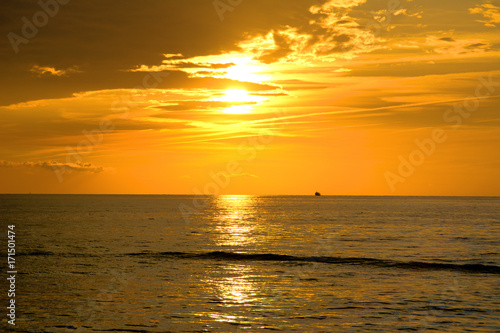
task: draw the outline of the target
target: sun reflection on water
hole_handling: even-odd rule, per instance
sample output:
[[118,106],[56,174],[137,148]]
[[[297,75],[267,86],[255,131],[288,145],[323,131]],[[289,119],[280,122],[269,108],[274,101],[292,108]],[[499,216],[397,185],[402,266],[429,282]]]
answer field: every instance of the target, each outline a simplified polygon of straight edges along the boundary
[[210,279],[205,280],[206,286],[212,296],[211,303],[217,304],[213,311],[205,315],[219,322],[234,323],[241,325],[248,325],[254,323],[258,316],[257,314],[249,316],[249,307],[255,308],[263,305],[262,289],[265,285],[260,281],[258,281],[258,277],[255,273],[253,267],[247,265],[230,263],[213,273]]
[[243,246],[256,243],[258,234],[258,227],[255,215],[256,215],[254,197],[242,195],[224,195],[217,198],[216,202],[218,214],[215,218],[216,226],[216,230],[219,234],[217,241],[217,245],[227,247]]
[[[207,270],[206,276],[203,282],[207,293],[211,297],[209,302],[215,306],[203,315],[208,317],[218,322],[245,327],[249,327],[256,324],[263,319],[258,309],[264,306],[266,284],[262,280],[255,267],[252,263],[238,263],[224,260],[216,263]],[[260,241],[263,234],[262,226],[259,226],[257,206],[258,197],[242,195],[223,195],[217,197],[214,202],[217,212],[213,219],[213,226],[216,236],[214,240],[216,245],[226,252],[252,252],[250,245],[254,245]],[[253,308],[257,311],[249,311]]]
[[251,305],[253,303],[257,300],[256,295],[256,287],[252,280],[251,268],[244,265],[231,265],[224,268],[237,276],[223,277],[217,284],[219,295],[225,306]]

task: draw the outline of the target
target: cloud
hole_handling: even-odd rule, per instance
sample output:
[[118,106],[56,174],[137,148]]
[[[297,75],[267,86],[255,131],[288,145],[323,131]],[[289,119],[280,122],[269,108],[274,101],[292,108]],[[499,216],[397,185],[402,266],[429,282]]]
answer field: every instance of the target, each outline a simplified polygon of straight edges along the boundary
[[[324,65],[338,61],[338,67],[346,67],[343,62],[371,52],[391,54],[391,46],[397,42],[409,51],[422,52],[412,43],[430,34],[445,37],[449,27],[461,27],[472,21],[467,5],[459,3],[420,1],[315,0],[254,0],[242,3],[236,10],[227,13],[226,20],[221,24],[211,2],[164,0],[153,0],[150,7],[131,0],[123,0],[123,6],[114,9],[110,1],[97,2],[91,9],[70,1],[53,21],[26,45],[20,45],[21,51],[16,56],[7,42],[0,45],[0,52],[7,57],[0,65],[2,91],[1,106],[32,100],[69,97],[75,93],[105,89],[129,89],[142,84],[149,70],[171,73],[161,84],[162,89],[187,89],[238,84],[238,82],[271,82],[261,73],[267,70],[259,65],[283,63],[309,66]],[[5,3],[3,12],[5,32],[12,31],[20,35],[22,25],[21,16],[30,17],[40,9],[36,2],[12,1]],[[469,9],[476,15],[495,17],[498,7],[488,3]],[[426,7],[422,27],[413,23]],[[374,31],[368,26],[369,22],[378,23],[379,31]],[[396,1],[406,8],[390,9]],[[460,37],[461,30],[457,29],[453,37]],[[112,7],[115,15],[108,15]],[[473,21],[475,28],[483,28]],[[80,68],[85,70],[74,76]],[[222,78],[234,80],[221,82]]]
[[397,16],[401,15],[409,17],[413,17],[422,18],[423,11],[416,12],[411,14],[409,13],[407,8],[402,8],[400,9],[394,10],[384,9],[373,12],[371,13],[374,15],[374,19],[378,22],[385,25],[388,25],[390,20],[388,19],[392,16]]
[[127,71],[134,72],[158,72],[172,70],[182,70],[188,73],[193,77],[197,76],[201,77],[210,76],[208,75],[200,75],[198,74],[203,72],[212,74],[223,73],[222,69],[226,69],[237,65],[229,60],[225,61],[227,57],[219,59],[214,58],[213,56],[188,58],[179,53],[174,56],[165,53],[165,59],[163,60],[161,65],[148,66],[143,64]]
[[310,9],[311,13],[315,14],[322,13],[328,13],[338,8],[350,8],[355,7],[367,2],[367,0],[330,0],[320,6],[312,6]]
[[[32,101],[0,108],[0,125],[2,142],[8,142],[8,150],[2,157],[6,160],[19,160],[69,161],[63,158],[69,156],[68,147],[75,151],[87,145],[81,145],[90,141],[93,145],[85,162],[95,163],[94,159],[113,151],[125,151],[155,146],[159,144],[182,142],[192,137],[204,137],[222,139],[229,137],[258,135],[262,132],[260,128],[251,126],[238,127],[238,123],[244,120],[264,118],[270,113],[274,112],[274,108],[265,108],[267,101],[275,96],[286,96],[283,92],[276,90],[261,90],[259,85],[246,84],[241,88],[248,87],[247,93],[242,97],[233,100],[227,97],[227,87],[216,87],[197,89],[114,89],[79,93],[70,98]],[[245,105],[258,111],[236,117],[228,116],[224,113],[231,107]],[[101,128],[101,121],[111,121],[113,130],[109,131]],[[48,163],[23,164],[26,166],[58,167]],[[90,168],[94,165],[67,165],[68,168]],[[15,152],[22,150],[22,156]],[[10,165],[4,162],[3,166]],[[72,159],[68,162],[76,162]]]
[[[226,52],[216,55],[185,57],[181,54],[164,54],[165,58],[160,65],[149,65],[143,64],[129,70],[133,72],[141,72],[175,70],[181,70],[187,73],[191,77],[229,78],[241,81],[262,82],[262,77],[257,74],[265,69],[262,64],[286,63],[309,64],[320,62],[332,62],[338,59],[351,59],[361,54],[384,48],[385,40],[376,36],[370,27],[357,23],[361,19],[350,16],[351,11],[356,7],[366,3],[366,0],[331,0],[319,5],[313,5],[308,8],[308,18],[304,17],[300,24],[288,24],[256,34],[247,33],[246,38],[235,43],[238,50]],[[416,16],[420,13],[410,14],[404,9],[396,11],[393,15]]]
[[454,39],[449,37],[439,38],[435,36],[428,36],[425,45],[422,45],[422,48],[430,47],[430,51],[436,53],[444,55],[455,56],[465,55],[472,54],[480,54],[485,52],[489,49],[491,45],[484,40],[480,39]]
[[106,171],[113,170],[111,169],[100,166],[96,166],[90,163],[62,163],[54,161],[48,161],[26,162],[28,161],[20,162],[8,161],[4,160],[0,160],[0,168],[17,168],[21,167],[30,168],[35,168],[48,169],[53,171],[56,170],[64,169],[68,172],[72,171],[83,172],[96,173],[100,173]]
[[77,68],[79,67],[75,66],[65,69],[57,69],[53,67],[43,66],[34,65],[30,70],[30,71],[38,76],[59,76],[59,77],[63,76],[67,76],[74,73],[81,73],[83,72]]
[[366,0],[331,0],[320,6],[313,6],[308,9],[314,18],[303,27],[288,26],[270,31],[264,35],[255,36],[239,43],[238,46],[244,54],[252,54],[253,58],[267,64],[279,62],[284,63],[296,63],[309,64],[317,62],[332,62],[338,59],[351,59],[362,53],[367,53],[382,48],[383,39],[376,37],[373,31],[359,24],[355,18],[349,16],[349,10],[353,7],[363,4]]
[[455,42],[455,40],[453,38],[449,37],[442,37],[444,38],[439,38],[439,40],[444,41],[451,42]]
[[259,176],[253,174],[247,173],[241,173],[239,174],[232,174],[229,176],[233,178],[240,177],[246,177],[255,178],[259,178]]
[[264,52],[258,59],[260,61],[267,64],[275,62],[293,52],[290,46],[291,46],[292,40],[287,37],[286,31],[282,33],[278,31],[272,33],[274,48],[268,51]]
[[495,23],[500,23],[500,7],[498,7],[490,3],[486,3],[484,4],[483,4],[473,8],[469,8],[469,12],[472,14],[479,14],[483,16],[486,20],[477,20],[477,22],[485,23],[484,24],[485,26],[490,27],[496,27]]

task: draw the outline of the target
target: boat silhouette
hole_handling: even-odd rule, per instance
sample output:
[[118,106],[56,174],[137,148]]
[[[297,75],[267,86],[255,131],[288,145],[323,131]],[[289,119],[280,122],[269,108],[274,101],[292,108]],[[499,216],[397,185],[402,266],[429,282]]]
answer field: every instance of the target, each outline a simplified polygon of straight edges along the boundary
[[318,192],[315,192],[315,196],[320,196],[322,195]]

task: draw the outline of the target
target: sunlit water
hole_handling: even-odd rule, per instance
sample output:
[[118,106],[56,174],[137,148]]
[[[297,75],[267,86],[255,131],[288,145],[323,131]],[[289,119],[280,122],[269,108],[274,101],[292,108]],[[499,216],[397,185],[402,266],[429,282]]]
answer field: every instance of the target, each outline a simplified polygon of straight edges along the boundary
[[[16,224],[17,257],[17,318],[15,327],[6,325],[6,309],[2,315],[4,328],[22,332],[259,332],[271,330],[290,332],[499,332],[500,325],[500,198],[283,196],[224,196],[214,197],[172,196],[0,195],[2,244],[5,244],[7,224]],[[2,274],[6,275],[6,260],[2,260]],[[2,277],[2,295],[8,289]]]

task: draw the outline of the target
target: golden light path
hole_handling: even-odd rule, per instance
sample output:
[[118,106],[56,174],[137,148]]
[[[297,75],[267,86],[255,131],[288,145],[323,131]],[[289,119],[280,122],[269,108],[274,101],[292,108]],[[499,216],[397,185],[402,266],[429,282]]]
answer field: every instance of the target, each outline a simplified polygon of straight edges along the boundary
[[257,225],[256,221],[254,217],[255,214],[252,196],[238,195],[222,195],[217,198],[217,203],[219,214],[216,219],[218,223],[216,227],[221,236],[217,245],[224,247],[227,246],[240,246],[250,244],[256,242],[256,238],[253,234]]
[[[262,303],[261,293],[265,286],[259,282],[259,276],[252,265],[232,263],[228,262],[213,273],[211,278],[204,281],[211,294],[216,295],[216,301],[219,305],[217,310],[207,314],[216,321],[241,324],[243,323],[250,324],[252,321],[245,308]],[[220,236],[217,245],[224,247],[235,247],[254,243],[256,239],[254,232],[259,222],[255,219],[254,196],[236,195],[220,195],[216,200],[216,204],[220,213],[216,218],[216,229]]]

